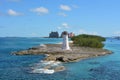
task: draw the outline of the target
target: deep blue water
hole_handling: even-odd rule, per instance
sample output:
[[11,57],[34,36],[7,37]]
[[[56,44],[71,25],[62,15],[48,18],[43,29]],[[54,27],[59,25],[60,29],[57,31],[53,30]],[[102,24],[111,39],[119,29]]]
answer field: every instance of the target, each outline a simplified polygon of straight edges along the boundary
[[103,56],[95,58],[86,59],[78,62],[63,64],[66,68],[66,70],[65,71],[57,72],[53,74],[36,74],[30,73],[28,72],[31,65],[38,63],[46,56],[42,55],[26,55],[22,56],[12,55],[11,52],[16,51],[22,50],[35,46],[42,44],[48,43],[50,44],[57,43],[62,41],[62,39],[57,39],[39,38],[0,38],[0,80],[120,80],[120,40],[112,39],[107,39],[106,43],[105,41],[105,47],[103,48],[107,49],[112,50],[114,53],[110,55]]

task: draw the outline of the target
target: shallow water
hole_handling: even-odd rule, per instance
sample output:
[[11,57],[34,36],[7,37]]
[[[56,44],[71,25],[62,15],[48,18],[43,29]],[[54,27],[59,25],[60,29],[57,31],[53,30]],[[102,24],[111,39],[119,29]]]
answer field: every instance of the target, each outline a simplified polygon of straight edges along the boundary
[[107,40],[105,43],[105,48],[113,51],[114,53],[110,55],[103,56],[95,58],[86,59],[78,62],[63,64],[66,68],[66,70],[64,71],[58,72],[51,74],[35,73],[31,73],[28,71],[31,71],[31,67],[34,67],[34,63],[35,64],[43,65],[39,62],[46,56],[42,55],[28,55],[20,56],[12,55],[11,52],[16,51],[22,50],[35,46],[42,44],[48,43],[50,44],[57,43],[62,41],[62,39],[57,39],[39,38],[0,38],[0,80],[120,80],[120,46],[120,40],[111,39],[107,39]]

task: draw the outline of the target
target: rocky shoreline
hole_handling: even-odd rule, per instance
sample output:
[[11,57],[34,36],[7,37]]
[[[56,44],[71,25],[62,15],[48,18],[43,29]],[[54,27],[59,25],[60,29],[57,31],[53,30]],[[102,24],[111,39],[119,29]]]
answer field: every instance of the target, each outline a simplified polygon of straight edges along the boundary
[[[94,57],[101,56],[105,55],[110,54],[113,52],[105,49],[92,48],[86,47],[78,47],[74,46],[71,42],[70,46],[71,50],[63,50],[62,51],[61,44],[47,44],[34,47],[30,48],[26,50],[21,51],[13,52],[13,54],[18,55],[34,55],[45,54],[46,56],[47,57],[43,60],[46,61],[51,62],[52,60],[52,62],[56,63],[60,62],[64,63],[62,62],[66,63],[64,62],[73,62],[80,61],[80,60]],[[37,73],[41,72],[46,73],[46,72],[50,74],[52,74],[52,73],[65,70],[65,67],[63,66],[58,66],[54,67],[54,69],[52,70],[50,69],[54,66],[52,66],[53,63],[51,64],[47,64],[49,65],[44,66],[42,70],[40,69],[36,70],[38,71],[34,70],[33,71],[33,72],[37,72]]]
[[93,48],[85,47],[77,47],[72,44],[70,44],[71,50],[62,50],[61,48],[61,44],[47,44],[43,45],[30,48],[26,50],[15,52],[12,54],[21,55],[33,55],[44,54],[48,56],[43,60],[48,61],[53,61],[68,62],[73,62],[84,59],[92,57],[102,56],[104,55],[111,54],[112,52],[108,50],[104,49]]

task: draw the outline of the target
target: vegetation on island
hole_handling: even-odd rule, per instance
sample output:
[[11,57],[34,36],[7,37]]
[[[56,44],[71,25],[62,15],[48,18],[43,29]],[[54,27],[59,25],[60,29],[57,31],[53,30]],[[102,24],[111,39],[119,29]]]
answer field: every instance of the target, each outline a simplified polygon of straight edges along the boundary
[[104,46],[103,41],[107,40],[103,37],[94,35],[80,34],[82,35],[75,36],[71,38],[71,39],[76,46],[86,47],[97,48],[103,48]]

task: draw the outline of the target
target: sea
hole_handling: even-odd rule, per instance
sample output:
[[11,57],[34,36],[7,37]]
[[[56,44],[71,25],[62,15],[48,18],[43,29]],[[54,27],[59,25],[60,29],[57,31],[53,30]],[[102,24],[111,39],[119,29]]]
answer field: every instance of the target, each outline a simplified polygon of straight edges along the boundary
[[120,80],[120,40],[115,39],[111,38],[107,38],[105,42],[104,41],[105,46],[104,49],[107,49],[112,51],[114,53],[109,55],[91,58],[82,60],[78,62],[64,63],[57,63],[53,65],[57,66],[55,65],[59,66],[60,65],[65,66],[66,69],[63,71],[58,72],[54,72],[50,73],[50,71],[42,71],[42,66],[43,66],[52,62],[44,62],[43,59],[47,56],[43,55],[22,55],[20,56],[11,54],[15,51],[25,50],[34,46],[38,46],[44,44],[54,44],[62,42],[62,39],[60,38],[47,38],[31,37],[33,38],[25,37],[1,37],[0,40],[0,80]]

